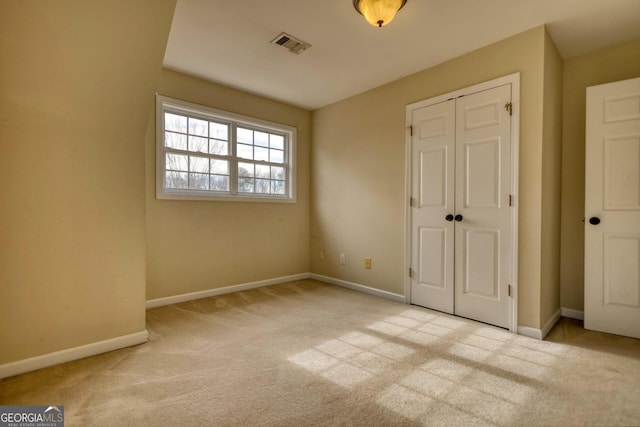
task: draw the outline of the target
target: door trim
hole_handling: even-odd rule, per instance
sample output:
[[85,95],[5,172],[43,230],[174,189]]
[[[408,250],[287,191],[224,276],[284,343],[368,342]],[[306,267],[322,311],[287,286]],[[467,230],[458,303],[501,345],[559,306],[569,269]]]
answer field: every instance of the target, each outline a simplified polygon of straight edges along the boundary
[[519,129],[520,107],[520,73],[518,72],[468,87],[406,105],[405,160],[405,203],[404,207],[405,219],[404,264],[405,270],[405,304],[411,304],[411,281],[409,275],[411,264],[411,211],[409,202],[411,195],[411,167],[412,139],[410,130],[412,123],[412,112],[417,109],[458,97],[490,89],[507,84],[511,84],[512,96],[511,159],[511,173],[510,192],[513,204],[510,214],[510,233],[511,239],[510,266],[510,283],[512,288],[511,321],[509,330],[516,334],[518,330],[518,215],[519,196]]

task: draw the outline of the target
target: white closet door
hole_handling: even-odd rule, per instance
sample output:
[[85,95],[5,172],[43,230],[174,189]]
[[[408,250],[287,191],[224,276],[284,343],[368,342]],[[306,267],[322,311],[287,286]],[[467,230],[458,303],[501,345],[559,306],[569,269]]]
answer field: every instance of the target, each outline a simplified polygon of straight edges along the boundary
[[640,338],[640,78],[587,88],[586,145],[585,220],[585,328],[633,337]]
[[411,303],[508,328],[512,309],[512,301],[508,294],[510,266],[510,227],[509,196],[511,149],[511,128],[510,111],[504,107],[511,101],[511,84],[416,109],[412,113],[412,174],[411,245],[412,255]]
[[506,328],[510,327],[511,301],[509,296],[510,220],[509,193],[510,189],[511,128],[510,111],[504,106],[511,102],[511,84],[458,98],[456,108],[456,179],[455,272],[455,314]]
[[[453,314],[454,300],[454,228],[453,215],[454,211],[455,121],[455,100],[448,101],[414,110],[412,116],[413,129],[412,144],[412,232],[412,256],[411,303]],[[448,222],[447,215],[451,215]]]

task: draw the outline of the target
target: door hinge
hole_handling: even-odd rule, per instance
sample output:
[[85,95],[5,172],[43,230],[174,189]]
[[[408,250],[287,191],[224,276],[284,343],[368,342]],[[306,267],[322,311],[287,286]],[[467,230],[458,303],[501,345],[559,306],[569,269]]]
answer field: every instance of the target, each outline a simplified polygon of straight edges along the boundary
[[508,111],[510,116],[512,116],[512,103],[510,102],[508,102],[504,107],[506,111]]
[[415,207],[416,205],[416,199],[412,197],[409,198],[409,203],[410,207]]
[[513,206],[513,197],[514,196],[510,195],[508,197],[508,203],[510,207]]
[[508,296],[511,297],[512,295],[512,287],[509,283],[508,288]]
[[413,126],[411,125],[407,127],[409,129],[410,135],[411,136],[413,136]]
[[414,278],[414,272],[412,268],[409,268],[409,276],[410,278]]

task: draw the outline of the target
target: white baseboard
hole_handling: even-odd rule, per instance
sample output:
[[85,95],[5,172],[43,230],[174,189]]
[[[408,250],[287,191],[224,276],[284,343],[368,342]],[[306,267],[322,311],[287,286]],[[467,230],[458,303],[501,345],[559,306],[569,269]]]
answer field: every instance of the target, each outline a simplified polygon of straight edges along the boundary
[[517,331],[518,334],[539,340],[542,340],[542,330],[526,326],[518,326]]
[[294,275],[275,278],[242,284],[235,285],[188,293],[172,296],[148,300],[146,302],[146,308],[148,309],[183,302],[220,295],[263,287],[293,281],[307,279],[311,276],[308,272]]
[[559,320],[561,315],[561,310],[559,307],[558,309],[551,317],[543,327],[542,330],[542,338],[543,340],[546,336],[551,330]]
[[399,302],[405,302],[405,296],[346,281],[312,273],[302,273],[296,275],[286,276],[259,281],[206,290],[166,297],[148,300],[146,302],[147,309],[178,303],[241,291],[279,284],[298,280],[302,280],[311,278],[316,280],[372,295],[388,299]]
[[561,316],[573,319],[580,320],[584,320],[584,312],[582,311],[562,307],[561,310]]
[[347,281],[317,274],[311,273],[309,277],[312,279],[324,282],[346,288],[364,293],[398,302],[405,303],[405,296],[403,295],[390,292]]
[[518,334],[539,340],[543,340],[560,318],[561,314],[561,309],[558,309],[545,324],[542,329],[539,329],[526,326],[518,326],[517,332]]
[[146,342],[148,338],[148,332],[145,330],[139,332],[110,339],[42,355],[5,364],[0,365],[0,379],[9,377],[36,370],[55,365],[123,348],[132,346]]

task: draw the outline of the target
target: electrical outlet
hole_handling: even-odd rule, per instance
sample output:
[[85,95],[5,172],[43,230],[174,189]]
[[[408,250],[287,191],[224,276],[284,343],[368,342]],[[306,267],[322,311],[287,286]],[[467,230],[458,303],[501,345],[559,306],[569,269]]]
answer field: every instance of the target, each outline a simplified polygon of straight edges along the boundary
[[325,259],[325,254],[324,250],[320,250],[319,253],[319,257],[321,261],[324,261]]
[[372,261],[370,257],[366,257],[364,260],[364,263],[365,269],[371,269],[372,267],[371,262],[372,264]]
[[344,253],[340,253],[339,258],[339,263],[343,265],[346,265],[346,254]]

